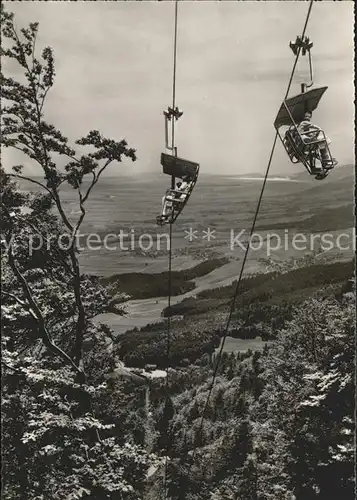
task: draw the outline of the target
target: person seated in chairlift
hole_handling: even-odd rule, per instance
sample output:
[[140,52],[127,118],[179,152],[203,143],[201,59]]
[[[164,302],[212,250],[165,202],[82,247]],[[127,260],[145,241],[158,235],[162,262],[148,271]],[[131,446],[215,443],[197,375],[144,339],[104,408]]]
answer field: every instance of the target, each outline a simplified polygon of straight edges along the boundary
[[303,119],[299,124],[297,128],[300,135],[305,144],[307,144],[316,140],[321,141],[317,145],[320,151],[321,161],[322,168],[326,168],[335,166],[336,162],[335,158],[330,158],[328,151],[327,145],[331,143],[331,140],[325,136],[322,129],[316,125],[312,124],[311,121],[312,114],[310,111],[306,111]]
[[[172,210],[173,204],[174,199],[180,198],[179,197],[177,193],[173,192],[173,190],[168,190],[166,194],[163,196],[162,201],[162,216],[168,218]],[[179,181],[178,181],[175,186],[174,191],[181,191],[182,189],[183,182]],[[184,189],[186,187],[184,186],[183,186]]]
[[179,197],[180,200],[184,199],[188,191],[190,186],[189,179],[188,177],[184,177],[183,179],[176,184],[175,190],[179,191],[182,193]]
[[162,217],[167,219],[170,215],[172,211],[173,205],[173,194],[170,189],[162,198]]
[[[178,201],[176,200],[184,201],[187,195],[190,186],[189,177],[183,177],[182,181],[178,181],[175,186],[174,190],[168,190],[166,194],[162,197],[162,218],[168,219],[172,212],[174,200]],[[179,192],[174,191],[180,191]]]

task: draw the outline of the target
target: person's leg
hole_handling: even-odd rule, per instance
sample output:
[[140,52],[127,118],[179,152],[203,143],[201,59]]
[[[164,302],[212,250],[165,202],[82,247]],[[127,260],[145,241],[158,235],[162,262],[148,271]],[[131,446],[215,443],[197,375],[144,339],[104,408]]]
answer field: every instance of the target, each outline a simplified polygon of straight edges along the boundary
[[330,160],[327,148],[324,146],[325,147],[320,148],[320,152],[322,163],[325,163],[329,161]]
[[335,159],[331,157],[331,156],[328,149],[326,141],[324,143],[320,144],[319,145],[321,159],[322,167],[330,167],[330,168],[334,167],[337,163]]
[[330,166],[336,163],[335,159],[332,158],[329,152],[328,147],[328,146],[331,142],[330,138],[328,138],[321,130],[319,134],[316,138],[322,141],[318,143],[318,147],[320,152],[321,162],[323,167],[328,166]]
[[171,192],[169,190],[162,199],[162,207],[163,215],[165,215],[172,205],[172,201],[173,197]]
[[162,214],[166,217],[168,217],[171,215],[173,208],[173,198],[171,194],[167,196],[165,202],[164,214]]

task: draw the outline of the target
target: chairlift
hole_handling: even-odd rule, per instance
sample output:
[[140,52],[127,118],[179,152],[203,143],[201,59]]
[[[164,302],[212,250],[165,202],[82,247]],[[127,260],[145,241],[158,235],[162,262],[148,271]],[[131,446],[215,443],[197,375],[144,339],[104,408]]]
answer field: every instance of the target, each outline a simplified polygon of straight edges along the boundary
[[310,78],[310,82],[301,84],[301,93],[295,96],[285,99],[281,105],[278,113],[274,122],[274,126],[285,149],[292,163],[302,163],[310,175],[314,175],[316,179],[321,180],[325,178],[333,168],[337,165],[337,161],[332,157],[329,146],[329,140],[322,129],[314,125],[309,123],[305,117],[307,113],[311,114],[317,108],[322,97],[328,87],[327,86],[305,90],[313,86],[313,73],[311,55],[310,51],[313,44],[307,36],[303,39],[298,36],[295,42],[290,42],[290,47],[295,55],[301,50],[303,55],[308,54],[309,58]]
[[163,225],[174,222],[180,214],[187,203],[190,196],[194,188],[198,178],[199,168],[199,164],[179,157],[164,153],[161,153],[161,164],[163,168],[163,173],[169,175],[172,179],[181,179],[177,183],[174,181],[171,188],[167,190],[163,200],[163,207],[162,214],[157,217],[157,222],[159,225]]
[[161,154],[161,164],[163,168],[163,173],[171,177],[171,188],[167,189],[162,201],[162,212],[156,219],[158,225],[162,226],[166,224],[172,224],[180,214],[187,203],[197,181],[199,170],[199,164],[179,157],[177,155],[177,149],[173,144],[169,144],[168,122],[171,122],[171,127],[175,126],[173,122],[177,120],[182,116],[183,112],[178,109],[178,107],[173,108],[169,107],[168,110],[163,112],[165,119],[165,146],[167,150],[171,150],[172,154],[164,153]]
[[[285,149],[292,163],[302,163],[310,174],[315,176],[315,178],[320,180],[325,178],[331,169],[335,167],[337,163],[331,154],[327,138],[324,131],[313,126],[302,134],[299,130],[298,125],[303,121],[306,111],[311,113],[317,108],[322,96],[329,87],[325,87],[315,88],[284,100],[275,119],[274,126]],[[325,154],[322,158],[322,150],[325,150]]]

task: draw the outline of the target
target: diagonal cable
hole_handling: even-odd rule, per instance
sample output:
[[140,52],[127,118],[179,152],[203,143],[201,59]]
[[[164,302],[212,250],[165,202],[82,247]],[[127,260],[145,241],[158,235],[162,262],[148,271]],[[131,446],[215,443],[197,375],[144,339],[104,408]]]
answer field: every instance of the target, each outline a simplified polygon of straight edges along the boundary
[[[225,342],[227,337],[235,306],[236,299],[238,294],[240,285],[249,251],[251,239],[254,232],[256,223],[261,205],[262,200],[266,183],[268,177],[273,156],[275,149],[278,136],[278,132],[276,132],[269,158],[264,179],[261,190],[256,209],[249,237],[244,256],[231,305],[223,337],[221,342],[221,346],[217,357],[212,379],[203,412],[201,418],[199,429],[199,436],[202,437],[202,432],[204,419],[212,392],[219,367]],[[286,99],[289,93],[300,54],[301,50],[301,46],[298,49],[293,67],[288,84],[284,100]],[[312,6],[314,0],[310,0],[308,10],[302,34],[302,40],[304,38],[311,12]],[[192,460],[194,461],[196,449],[196,445],[193,451]]]

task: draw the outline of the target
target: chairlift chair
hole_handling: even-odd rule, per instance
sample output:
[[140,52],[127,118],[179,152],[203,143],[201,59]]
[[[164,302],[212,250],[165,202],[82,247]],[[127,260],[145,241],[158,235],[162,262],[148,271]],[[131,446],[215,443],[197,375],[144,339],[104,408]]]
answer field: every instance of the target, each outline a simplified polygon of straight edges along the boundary
[[163,173],[169,175],[173,180],[177,178],[186,180],[188,184],[188,188],[185,192],[175,189],[174,180],[171,188],[166,191],[165,199],[166,207],[168,210],[168,215],[159,215],[157,218],[157,225],[163,225],[174,222],[180,214],[187,203],[197,181],[199,170],[199,164],[170,154],[162,153],[161,156],[161,164],[163,168]]
[[[302,163],[310,174],[315,176],[316,179],[322,179],[326,177],[330,171],[337,163],[332,157],[324,131],[320,130],[319,131],[313,130],[304,132],[304,139],[298,129],[298,125],[304,118],[304,114],[308,111],[312,113],[317,107],[323,94],[324,94],[328,87],[315,88],[284,100],[281,106],[274,122],[274,126],[285,149],[292,163]],[[323,160],[321,155],[320,149],[326,149],[328,158]],[[317,161],[321,162],[321,168],[318,168]]]

